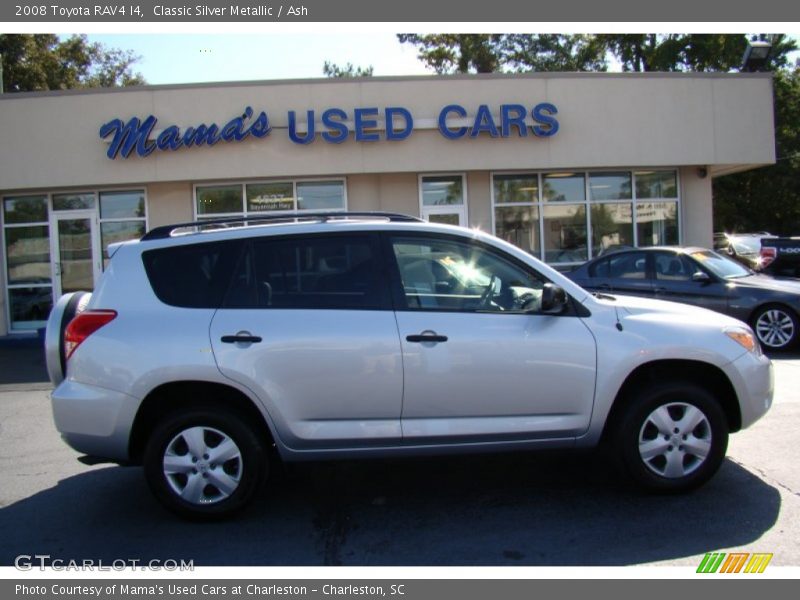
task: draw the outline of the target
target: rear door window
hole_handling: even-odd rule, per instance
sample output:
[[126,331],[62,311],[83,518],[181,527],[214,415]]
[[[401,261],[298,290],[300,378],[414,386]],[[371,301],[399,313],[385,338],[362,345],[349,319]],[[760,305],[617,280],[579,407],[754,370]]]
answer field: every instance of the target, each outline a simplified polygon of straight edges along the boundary
[[381,285],[376,254],[376,244],[371,234],[340,236],[295,236],[284,238],[263,238],[252,240],[237,269],[224,305],[228,308],[303,309],[376,309],[389,307],[387,285]]
[[647,272],[646,264],[647,262],[645,253],[641,252],[626,252],[612,255],[605,259],[594,264],[589,270],[589,275],[594,278],[627,279],[645,279]]

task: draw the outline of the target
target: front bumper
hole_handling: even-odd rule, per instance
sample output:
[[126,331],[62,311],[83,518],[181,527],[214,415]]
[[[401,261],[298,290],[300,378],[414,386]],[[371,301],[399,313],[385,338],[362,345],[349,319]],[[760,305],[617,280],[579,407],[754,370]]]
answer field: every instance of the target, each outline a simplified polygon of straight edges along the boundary
[[722,368],[724,369],[735,389],[739,402],[741,414],[741,429],[747,428],[759,419],[768,411],[772,404],[774,391],[774,371],[772,363],[768,357],[748,352]]
[[51,394],[52,409],[56,427],[67,444],[78,451],[96,457],[118,461],[128,461],[130,435],[138,403],[134,397],[124,393],[68,380],[61,383]]

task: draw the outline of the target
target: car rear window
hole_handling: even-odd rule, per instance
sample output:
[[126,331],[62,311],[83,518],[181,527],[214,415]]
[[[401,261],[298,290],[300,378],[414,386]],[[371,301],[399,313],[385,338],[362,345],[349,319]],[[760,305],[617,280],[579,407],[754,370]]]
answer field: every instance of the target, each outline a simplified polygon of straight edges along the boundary
[[152,288],[159,300],[169,305],[190,308],[218,308],[221,304],[228,286],[242,247],[242,242],[235,240],[230,241],[178,246],[143,252],[143,260],[146,272]]

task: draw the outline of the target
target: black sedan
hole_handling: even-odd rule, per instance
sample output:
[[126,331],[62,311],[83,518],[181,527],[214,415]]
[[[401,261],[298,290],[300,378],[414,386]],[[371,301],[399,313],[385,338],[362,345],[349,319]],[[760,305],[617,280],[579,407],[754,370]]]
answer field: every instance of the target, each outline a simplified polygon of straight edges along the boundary
[[565,274],[589,291],[642,296],[691,304],[727,314],[750,324],[764,347],[781,350],[795,345],[800,331],[800,282],[781,280],[758,274],[736,262],[711,250],[700,248],[653,247],[623,250],[600,256]]

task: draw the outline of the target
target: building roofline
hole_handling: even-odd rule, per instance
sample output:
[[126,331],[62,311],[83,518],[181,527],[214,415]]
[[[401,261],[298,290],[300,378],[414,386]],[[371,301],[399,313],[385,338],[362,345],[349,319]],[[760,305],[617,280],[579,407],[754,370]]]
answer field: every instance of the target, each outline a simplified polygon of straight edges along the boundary
[[7,92],[0,95],[0,100],[26,99],[59,96],[74,96],[98,94],[135,93],[178,90],[297,85],[359,84],[423,81],[469,81],[537,79],[580,79],[584,78],[619,79],[661,78],[690,79],[772,79],[774,74],[770,72],[762,73],[679,72],[537,72],[533,73],[500,73],[478,74],[432,75],[351,77],[343,78],[326,78],[328,77],[272,80],[248,80],[149,85],[106,88],[86,88],[24,92]]

